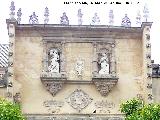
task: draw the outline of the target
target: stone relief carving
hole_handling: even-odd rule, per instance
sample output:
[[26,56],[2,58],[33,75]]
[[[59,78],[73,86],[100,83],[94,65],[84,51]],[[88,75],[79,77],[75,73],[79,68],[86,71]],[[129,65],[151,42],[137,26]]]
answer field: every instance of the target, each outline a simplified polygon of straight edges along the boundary
[[57,93],[58,92],[62,89],[63,83],[64,82],[59,81],[55,81],[47,82],[49,81],[44,81],[43,83],[46,88],[52,95],[53,96],[55,96]]
[[141,100],[143,100],[143,95],[141,94],[137,94],[137,98]]
[[102,75],[110,74],[109,73],[109,61],[108,57],[106,53],[102,53],[102,55],[99,62],[100,66],[99,74]]
[[33,14],[29,16],[29,24],[38,24],[39,22],[38,21],[38,17],[34,11]]
[[64,64],[64,60],[62,60],[63,56],[62,48],[63,48],[64,43],[54,43],[43,41],[44,48],[43,55],[43,61],[42,59],[43,65],[43,69],[41,74],[40,77],[43,84],[49,93],[51,93],[52,96],[55,96],[62,88],[67,78],[66,79]]
[[69,25],[69,20],[66,14],[66,12],[63,12],[63,14],[61,18],[60,16],[61,20],[60,18],[60,24],[65,25]]
[[114,83],[111,79],[112,83],[111,82],[101,81],[94,81],[94,83],[97,89],[100,93],[102,96],[106,96],[112,89],[115,85],[117,81],[114,81]]
[[47,100],[43,102],[43,106],[46,107],[48,112],[55,113],[59,113],[61,108],[64,104],[64,102],[55,100]]
[[20,104],[21,102],[21,95],[18,91],[18,93],[16,93],[13,97],[14,102]]
[[96,101],[95,104],[96,109],[96,113],[110,113],[110,110],[114,108],[115,108],[115,104],[112,102],[110,102],[106,100],[102,100],[100,101]]
[[75,69],[76,71],[78,76],[82,76],[82,73],[84,69],[84,61],[80,58],[78,58],[76,62]]
[[50,65],[48,67],[48,71],[51,73],[59,73],[60,72],[59,69],[60,66],[59,61],[59,57],[57,49],[51,49],[49,52],[50,58],[49,62],[50,60]]
[[89,97],[89,95],[82,90],[81,89],[77,89],[66,98],[66,102],[75,109],[79,112],[86,107],[91,103],[93,99]]

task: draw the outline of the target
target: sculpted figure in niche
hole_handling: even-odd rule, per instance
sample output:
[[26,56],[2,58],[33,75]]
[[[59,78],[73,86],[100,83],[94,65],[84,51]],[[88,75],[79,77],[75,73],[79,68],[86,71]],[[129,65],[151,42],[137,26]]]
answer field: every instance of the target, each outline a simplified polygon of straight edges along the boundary
[[49,53],[50,57],[50,65],[48,67],[48,71],[51,73],[59,73],[59,65],[60,67],[59,62],[59,57],[57,49],[51,49]]
[[104,75],[109,74],[109,62],[108,57],[106,53],[102,53],[102,57],[101,57],[99,62],[100,66],[100,69],[99,74]]
[[78,76],[82,76],[82,72],[84,67],[84,60],[83,62],[80,58],[79,60],[77,60],[76,64],[75,69],[77,72]]

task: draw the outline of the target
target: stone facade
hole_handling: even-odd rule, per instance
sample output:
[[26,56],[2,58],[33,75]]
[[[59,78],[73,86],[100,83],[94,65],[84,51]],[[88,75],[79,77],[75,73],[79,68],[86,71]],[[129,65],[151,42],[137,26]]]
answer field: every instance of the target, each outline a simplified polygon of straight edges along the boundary
[[[21,25],[16,23],[15,21],[7,20],[8,28],[10,34],[15,34],[10,39],[10,51],[14,54],[8,59],[13,62],[13,66],[7,70],[13,74],[8,79],[13,82],[13,86],[8,90],[11,94],[11,99],[17,98],[22,106],[23,113],[27,115],[29,120],[40,120],[44,119],[48,120],[53,119],[55,120],[60,119],[79,120],[83,119],[87,120],[89,119],[98,120],[96,119],[107,120],[121,120],[123,115],[120,113],[119,108],[120,103],[131,98],[140,96],[146,102],[150,102],[153,100],[147,96],[151,93],[150,88],[148,91],[147,85],[150,78],[147,77],[148,69],[147,64],[150,64],[150,58],[146,57],[151,50],[145,47],[149,42],[145,34],[149,34],[147,30],[151,27],[151,23],[143,23],[141,27],[134,28],[98,26],[77,26],[55,25]],[[57,62],[59,65],[59,71],[55,73],[50,73],[48,69],[51,63],[51,58],[48,52],[52,49],[57,49],[59,58]],[[109,72],[104,74],[99,74],[100,69],[101,71],[100,60],[105,52],[107,56],[109,68]]]

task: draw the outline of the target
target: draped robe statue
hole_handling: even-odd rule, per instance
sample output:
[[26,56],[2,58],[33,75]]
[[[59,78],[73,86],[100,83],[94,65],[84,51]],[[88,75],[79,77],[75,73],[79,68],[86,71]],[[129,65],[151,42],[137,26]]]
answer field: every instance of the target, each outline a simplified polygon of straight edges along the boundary
[[48,71],[51,73],[59,73],[59,65],[60,67],[58,60],[59,62],[59,58],[58,51],[55,49],[51,49],[49,54],[50,54],[51,57],[50,62],[50,66],[49,64]]

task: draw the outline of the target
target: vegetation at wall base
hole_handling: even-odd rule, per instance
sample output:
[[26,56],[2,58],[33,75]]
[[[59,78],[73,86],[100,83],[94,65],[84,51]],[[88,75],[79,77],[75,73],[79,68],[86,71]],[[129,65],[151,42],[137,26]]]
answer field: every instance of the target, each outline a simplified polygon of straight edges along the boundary
[[153,103],[151,104],[143,104],[145,103],[141,100],[137,99],[134,98],[134,99],[129,100],[125,102],[120,105],[121,112],[125,114],[125,120],[160,120],[160,104]]
[[26,120],[26,119],[23,115],[19,106],[19,105],[12,103],[3,98],[0,98],[0,120]]

